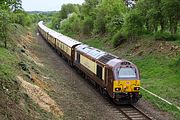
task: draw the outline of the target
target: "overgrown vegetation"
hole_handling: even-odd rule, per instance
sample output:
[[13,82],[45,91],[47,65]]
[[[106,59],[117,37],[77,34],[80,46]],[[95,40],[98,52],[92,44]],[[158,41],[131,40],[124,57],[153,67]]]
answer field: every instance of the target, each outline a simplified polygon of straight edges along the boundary
[[[178,11],[180,10],[179,5],[180,7],[180,2],[177,0],[139,0],[134,4],[130,3],[129,0],[117,0],[112,2],[111,0],[86,0],[82,5],[72,4],[67,4],[63,5],[60,11],[54,15],[51,25],[50,24],[51,28],[58,30],[63,33],[68,35],[72,35],[77,34],[88,36],[105,35],[113,36],[121,31],[121,36],[127,36],[127,39],[132,39],[130,40],[138,39],[137,37],[148,34],[154,34],[155,39],[159,40],[165,40],[170,41],[179,39],[177,31],[178,31],[179,18],[180,14]],[[118,45],[114,45],[115,48]]]
[[10,39],[8,35],[8,31],[10,31],[12,27],[13,28],[15,24],[19,24],[25,27],[25,26],[29,26],[33,23],[37,23],[40,19],[43,19],[43,15],[39,14],[29,14],[24,11],[22,7],[22,0],[1,0],[0,3],[0,45],[3,44],[4,44],[4,47],[7,48],[7,45]]

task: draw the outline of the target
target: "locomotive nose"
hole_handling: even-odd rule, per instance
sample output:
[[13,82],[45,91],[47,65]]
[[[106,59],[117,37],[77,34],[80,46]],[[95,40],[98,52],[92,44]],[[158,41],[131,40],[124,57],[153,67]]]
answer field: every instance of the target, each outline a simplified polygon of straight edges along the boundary
[[115,80],[114,83],[113,87],[114,85],[114,92],[138,92],[140,89],[140,80]]

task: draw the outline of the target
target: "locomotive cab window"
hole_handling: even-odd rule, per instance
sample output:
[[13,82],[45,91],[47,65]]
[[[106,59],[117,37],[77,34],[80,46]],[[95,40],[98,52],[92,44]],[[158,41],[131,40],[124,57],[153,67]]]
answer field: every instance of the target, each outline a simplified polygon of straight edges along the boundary
[[134,68],[118,68],[117,71],[117,78],[120,79],[136,79],[137,78],[136,69]]
[[102,79],[102,67],[98,65],[97,66],[97,70],[96,74],[98,78]]

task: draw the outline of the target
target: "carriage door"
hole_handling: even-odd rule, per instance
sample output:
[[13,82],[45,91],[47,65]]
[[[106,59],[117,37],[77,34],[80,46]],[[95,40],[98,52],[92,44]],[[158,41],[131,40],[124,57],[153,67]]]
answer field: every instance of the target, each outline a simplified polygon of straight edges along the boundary
[[97,65],[97,74],[96,72],[97,77],[101,79],[102,81],[102,67],[99,65]]
[[77,51],[77,63],[80,64],[80,55]]
[[107,90],[110,96],[112,96],[113,92],[113,73],[111,69],[107,68],[106,71],[106,82]]

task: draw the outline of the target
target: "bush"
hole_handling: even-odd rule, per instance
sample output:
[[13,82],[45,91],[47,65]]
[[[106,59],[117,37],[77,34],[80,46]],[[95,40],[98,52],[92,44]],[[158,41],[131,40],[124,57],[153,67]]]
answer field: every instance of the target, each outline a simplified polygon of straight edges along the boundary
[[83,25],[83,34],[90,35],[93,29],[93,19],[90,17],[86,17],[88,18],[85,18]]
[[154,34],[154,39],[157,40],[170,41],[174,41],[178,38],[177,37],[176,35],[172,35],[169,33],[167,33],[163,32],[165,33],[159,32],[158,32]]
[[114,35],[112,39],[113,43],[113,47],[116,47],[123,43],[126,39],[127,41],[127,35],[124,33],[120,31],[119,31],[115,34]]
[[129,12],[131,13],[127,15],[125,19],[125,22],[123,27],[125,28],[122,28],[126,30],[124,31],[127,31],[129,37],[133,37],[138,36],[142,34],[144,30],[143,24],[143,20],[142,16],[140,16],[136,11],[134,12]]

